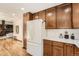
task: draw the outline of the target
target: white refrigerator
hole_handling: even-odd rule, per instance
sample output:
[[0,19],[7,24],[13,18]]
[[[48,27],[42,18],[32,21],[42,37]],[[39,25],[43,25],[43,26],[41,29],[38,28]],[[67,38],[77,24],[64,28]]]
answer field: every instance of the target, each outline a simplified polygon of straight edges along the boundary
[[45,24],[43,20],[42,19],[38,19],[36,20],[28,21],[27,24],[27,33],[28,31],[27,36],[27,52],[32,55],[35,56],[42,56],[43,54],[43,40],[45,36]]

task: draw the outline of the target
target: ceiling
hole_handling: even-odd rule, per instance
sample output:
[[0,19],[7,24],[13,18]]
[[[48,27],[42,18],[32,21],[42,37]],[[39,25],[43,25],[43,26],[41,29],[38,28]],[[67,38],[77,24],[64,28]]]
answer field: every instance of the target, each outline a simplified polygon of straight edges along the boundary
[[[26,12],[30,12],[34,13],[39,11],[42,10],[55,6],[60,4],[62,3],[0,3],[0,12],[13,13],[21,13],[19,12],[23,13]],[[20,9],[22,8],[26,9],[23,11]]]

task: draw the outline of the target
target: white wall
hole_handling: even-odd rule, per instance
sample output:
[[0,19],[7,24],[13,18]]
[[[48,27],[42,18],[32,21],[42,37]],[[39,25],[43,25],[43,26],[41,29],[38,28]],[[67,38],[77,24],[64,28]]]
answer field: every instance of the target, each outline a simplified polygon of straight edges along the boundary
[[68,34],[71,35],[73,32],[75,36],[75,39],[79,39],[79,29],[49,29],[47,30],[46,31],[46,38],[50,39],[54,39],[59,38],[60,33],[62,33],[64,36],[66,30],[67,32],[68,30]]
[[[14,21],[14,28],[13,31],[14,29],[14,34],[12,35],[16,36],[17,39],[23,41],[23,15],[21,14],[17,14],[12,18],[14,18],[13,23]],[[16,30],[16,25],[20,26],[19,27],[19,33],[17,35]]]
[[0,12],[0,20],[10,21],[14,21],[13,20],[9,14],[8,13]]

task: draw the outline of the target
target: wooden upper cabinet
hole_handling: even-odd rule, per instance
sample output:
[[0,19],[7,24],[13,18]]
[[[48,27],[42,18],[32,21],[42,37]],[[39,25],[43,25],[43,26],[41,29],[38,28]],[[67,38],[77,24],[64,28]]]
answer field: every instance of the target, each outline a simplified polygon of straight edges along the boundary
[[56,8],[54,7],[52,8],[50,8],[46,10],[46,27],[44,28],[49,29],[55,29],[56,27]]
[[72,28],[71,13],[71,4],[64,4],[57,6],[57,28]]
[[73,28],[79,28],[79,3],[74,3],[72,4],[73,10]]
[[25,22],[31,20],[32,20],[32,13],[28,12],[29,13],[24,13],[23,16],[23,21]]
[[33,15],[33,20],[38,19],[39,19],[39,12],[35,13]]
[[39,13],[39,19],[45,20],[45,10],[41,11]]

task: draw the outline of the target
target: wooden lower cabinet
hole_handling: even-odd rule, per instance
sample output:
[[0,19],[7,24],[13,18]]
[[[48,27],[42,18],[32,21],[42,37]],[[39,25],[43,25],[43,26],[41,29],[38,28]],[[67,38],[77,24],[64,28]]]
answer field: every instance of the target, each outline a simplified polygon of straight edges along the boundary
[[73,56],[74,54],[74,45],[72,44],[65,43],[64,46],[64,56]]
[[44,55],[45,56],[79,56],[79,48],[73,44],[65,43],[54,41],[45,40],[43,41],[44,43],[43,47],[44,45],[44,53],[43,51]]
[[64,55],[63,52],[63,48],[62,47],[54,46],[52,47],[51,48],[51,53],[52,51],[51,55],[54,56],[63,56]]
[[51,55],[50,46],[49,45],[45,45],[44,48],[44,56],[50,56]]
[[54,56],[63,56],[64,55],[63,52],[63,43],[54,41],[51,41],[51,55]]
[[42,54],[45,56],[50,56],[51,54],[51,45],[49,40],[44,40],[44,44],[43,49],[44,53]]
[[[59,43],[52,41],[49,42],[48,40],[44,40],[44,56],[63,56],[64,55],[63,52],[63,48],[62,45],[63,47],[62,43],[59,42]],[[47,41],[48,41],[48,42],[47,43]],[[49,45],[49,43],[50,43],[50,44]],[[58,46],[57,47],[57,45],[58,45]]]
[[75,57],[76,56],[79,56],[79,48],[75,46],[74,49],[75,54],[74,52]]

